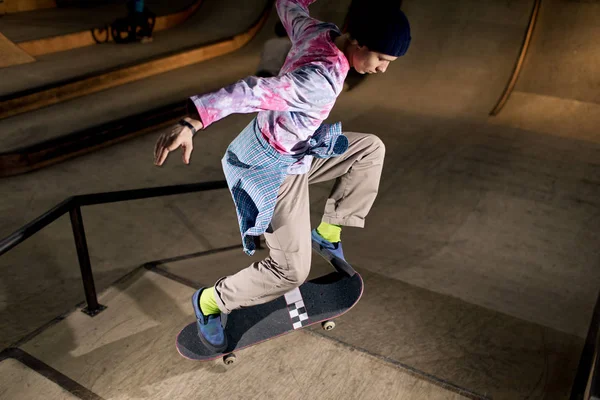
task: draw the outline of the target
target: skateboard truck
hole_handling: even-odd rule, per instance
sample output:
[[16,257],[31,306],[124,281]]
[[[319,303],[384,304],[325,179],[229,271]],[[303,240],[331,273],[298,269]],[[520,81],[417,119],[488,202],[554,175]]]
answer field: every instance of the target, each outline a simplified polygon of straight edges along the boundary
[[[237,360],[236,354],[232,352],[232,353],[227,354],[222,357],[222,360],[225,365],[230,365],[234,364]],[[322,329],[326,330],[324,331],[329,331],[334,329],[336,325],[335,321],[331,320],[327,320],[321,323]]]

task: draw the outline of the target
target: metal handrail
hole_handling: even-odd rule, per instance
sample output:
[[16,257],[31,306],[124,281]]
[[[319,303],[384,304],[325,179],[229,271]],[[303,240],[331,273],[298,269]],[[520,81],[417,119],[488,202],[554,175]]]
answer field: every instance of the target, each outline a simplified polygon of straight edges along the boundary
[[[226,181],[211,181],[211,182],[175,185],[159,187],[78,195],[68,198],[34,220],[0,241],[0,256],[12,249],[68,212],[70,216],[79,262],[87,305],[82,311],[93,317],[107,307],[98,303],[83,222],[81,207],[86,206],[174,195],[228,188]],[[257,248],[260,248],[260,243],[257,239]]]

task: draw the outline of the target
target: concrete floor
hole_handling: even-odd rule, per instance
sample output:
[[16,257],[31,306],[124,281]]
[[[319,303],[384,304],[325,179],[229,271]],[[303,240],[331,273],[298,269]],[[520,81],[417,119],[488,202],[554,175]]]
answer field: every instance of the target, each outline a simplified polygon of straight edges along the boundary
[[226,368],[221,361],[201,363],[182,359],[175,350],[174,339],[178,332],[193,316],[188,305],[193,289],[150,272],[144,272],[108,290],[100,300],[110,308],[92,320],[80,312],[72,314],[64,322],[49,329],[23,347],[25,351],[48,363],[105,399],[153,398],[158,399],[202,398],[210,392],[212,398],[227,399],[304,399],[311,398],[338,399],[464,399],[465,397],[414,376],[391,364],[347,346],[304,331],[296,332],[239,353],[237,364]]
[[0,399],[4,400],[19,399],[33,399],[44,398],[56,400],[76,400],[78,398],[56,384],[46,379],[17,361],[12,359],[8,359],[0,362],[0,372],[2,387],[0,390]]
[[[253,396],[263,390],[278,398],[281,389],[288,398],[303,395],[290,379],[295,371],[282,360],[293,359],[304,371],[296,377],[309,399],[324,382],[334,382],[331,394],[346,396],[350,387],[381,391],[371,378],[436,391],[443,381],[495,399],[567,399],[600,283],[600,237],[600,132],[595,130],[598,106],[590,97],[524,90],[525,77],[498,118],[487,118],[508,77],[519,47],[531,4],[508,2],[475,3],[464,0],[440,7],[435,1],[403,2],[413,26],[414,44],[406,57],[393,64],[385,75],[370,77],[352,92],[342,94],[329,120],[341,120],[346,130],[376,133],[385,141],[387,152],[380,193],[364,229],[345,229],[343,235],[347,256],[366,279],[364,298],[327,338],[303,332],[244,352],[245,363],[237,366],[253,380],[237,380],[218,365],[188,364],[173,352],[172,337],[192,316],[186,305],[192,290],[146,273],[109,289],[110,283],[144,263],[239,244],[239,235],[229,193],[221,191],[90,207],[82,212],[98,288],[109,288],[102,301],[116,305],[92,320],[78,311],[22,348],[106,398],[175,398],[199,387],[188,378],[206,375],[232,386],[232,398],[247,385]],[[30,174],[1,180],[0,236],[6,236],[70,195],[223,179],[219,161],[227,145],[253,116],[233,115],[212,126],[198,140],[189,167],[175,153],[161,169],[151,163],[157,132]],[[1,258],[2,343],[6,346],[82,300],[75,250],[68,220],[63,218]],[[216,81],[225,82],[253,72],[265,33],[237,54],[44,110],[54,114],[55,127],[81,124],[80,119],[58,118],[76,107],[95,104],[96,119],[107,114],[109,100],[130,101],[133,108],[186,96],[204,84],[210,66],[220,66]],[[250,263],[240,250],[164,264],[169,271],[207,284]],[[329,189],[328,183],[311,186],[312,221],[317,224]],[[346,372],[332,376],[314,373],[328,359],[323,354],[338,354],[332,364]],[[596,11],[595,4],[569,3],[575,17]],[[417,383],[406,381],[405,371],[418,371]],[[555,114],[580,117],[550,123]],[[437,395],[413,395],[390,386],[410,398],[433,398]],[[328,267],[315,259],[314,275]],[[315,361],[304,365],[300,354],[311,354]],[[144,344],[156,346],[157,352],[140,351]],[[586,70],[576,82],[591,83]],[[431,387],[422,382],[426,376],[435,377]],[[152,98],[139,104],[135,96]],[[536,68],[532,57],[525,68]]]

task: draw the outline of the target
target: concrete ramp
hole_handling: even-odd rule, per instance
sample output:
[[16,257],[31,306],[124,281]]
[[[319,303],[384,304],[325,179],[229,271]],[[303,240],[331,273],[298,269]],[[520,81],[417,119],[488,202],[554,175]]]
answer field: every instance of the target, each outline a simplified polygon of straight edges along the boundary
[[544,0],[541,4],[540,12],[526,60],[516,87],[517,91],[585,102],[600,104],[600,53],[599,49],[600,27],[600,2],[580,0],[565,1],[557,0]]
[[[323,399],[461,399],[474,397],[465,397],[399,367],[315,333],[298,331],[239,352],[237,364],[226,366],[219,360],[203,363],[184,360],[175,349],[175,336],[183,326],[194,319],[189,302],[194,289],[152,272],[143,270],[128,280],[108,289],[99,299],[109,308],[93,319],[77,310],[21,347],[26,351],[105,399],[177,399],[209,397],[216,399],[267,398],[297,400],[318,398]],[[50,398],[41,392],[24,397],[33,400]],[[12,361],[7,370],[26,375]]]
[[598,143],[600,139],[600,62],[600,52],[597,47],[600,33],[600,2],[544,0],[541,5],[531,43],[514,90],[505,106],[497,117],[490,118],[491,123],[505,125],[534,132]]

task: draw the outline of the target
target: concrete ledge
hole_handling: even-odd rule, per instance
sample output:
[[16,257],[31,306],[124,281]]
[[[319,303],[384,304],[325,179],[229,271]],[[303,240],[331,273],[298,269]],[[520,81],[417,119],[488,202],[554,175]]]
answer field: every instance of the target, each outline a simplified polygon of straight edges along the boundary
[[0,32],[0,68],[22,64],[32,62],[36,60],[3,35]]
[[53,0],[4,0],[3,3],[0,3],[0,15],[4,14],[15,13],[40,9],[55,8],[57,3]]
[[[74,49],[97,44],[114,40],[108,26],[101,28],[94,28],[89,30],[57,36],[41,39],[32,40],[18,43],[18,47],[30,55],[35,56]],[[198,10],[204,0],[198,0],[183,11],[162,16],[157,16],[154,29],[155,32],[170,29],[184,22],[194,13]]]
[[0,119],[6,118],[75,98],[80,97],[156,75],[214,58],[237,50],[245,45],[256,35],[267,19],[270,7],[267,7],[257,22],[246,32],[225,40],[149,61],[84,78],[72,82],[27,95],[6,100],[0,103]]

